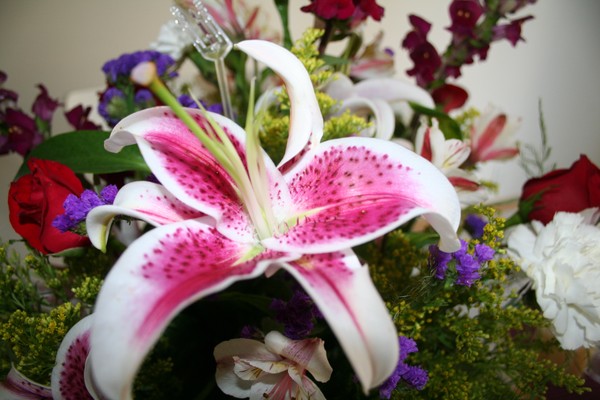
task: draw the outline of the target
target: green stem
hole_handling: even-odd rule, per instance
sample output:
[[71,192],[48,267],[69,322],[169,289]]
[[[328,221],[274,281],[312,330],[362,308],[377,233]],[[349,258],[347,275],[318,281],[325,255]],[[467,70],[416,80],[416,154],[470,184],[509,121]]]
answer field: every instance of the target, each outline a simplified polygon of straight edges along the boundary
[[291,33],[289,29],[289,0],[276,0],[275,2],[277,10],[279,13],[282,23],[284,37],[283,38],[283,44],[286,49],[291,49],[293,43],[292,42]]

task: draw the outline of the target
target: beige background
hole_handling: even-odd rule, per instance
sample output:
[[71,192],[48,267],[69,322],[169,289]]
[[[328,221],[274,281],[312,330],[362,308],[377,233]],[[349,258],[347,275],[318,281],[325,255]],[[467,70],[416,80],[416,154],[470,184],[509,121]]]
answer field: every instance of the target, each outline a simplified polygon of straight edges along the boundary
[[[511,115],[524,120],[518,135],[522,142],[539,143],[538,112],[538,98],[543,100],[547,126],[553,151],[552,159],[561,167],[567,167],[584,152],[600,166],[600,80],[597,75],[600,62],[600,2],[596,0],[539,0],[537,4],[528,7],[522,15],[530,13],[536,17],[524,25],[525,43],[521,42],[516,49],[505,43],[494,44],[485,63],[465,67],[458,82],[470,90],[470,105],[482,108],[491,103],[499,106]],[[168,9],[171,3],[166,0],[0,0],[0,68],[9,74],[5,86],[20,93],[20,106],[28,111],[37,93],[36,84],[45,83],[51,95],[63,98],[69,92],[84,88],[92,88],[103,84],[101,67],[104,62],[123,53],[144,49],[155,39],[161,25],[171,18]],[[397,78],[409,80],[403,72],[412,66],[400,47],[400,42],[409,29],[407,15],[413,12],[434,23],[429,39],[441,50],[450,38],[444,28],[450,24],[446,8],[451,1],[437,0],[378,0],[387,9],[382,23],[371,22],[366,27],[366,34],[371,38],[378,29],[385,30],[385,44],[396,51]],[[517,196],[526,177],[515,162],[487,166],[487,174],[502,185],[498,200]],[[6,200],[9,183],[21,162],[20,156],[0,156],[0,238],[16,237],[8,223]],[[292,28],[295,37],[312,22],[310,17],[297,10],[309,0],[290,0],[293,16]],[[54,126],[62,130],[67,125],[57,117]],[[254,1],[271,9],[271,0]]]

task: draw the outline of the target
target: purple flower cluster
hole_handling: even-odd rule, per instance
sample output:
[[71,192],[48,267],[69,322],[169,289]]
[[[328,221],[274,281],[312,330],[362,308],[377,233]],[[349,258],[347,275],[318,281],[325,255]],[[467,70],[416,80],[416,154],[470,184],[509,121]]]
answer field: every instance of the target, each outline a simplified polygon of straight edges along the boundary
[[484,218],[477,214],[468,214],[465,219],[465,228],[473,238],[478,239],[482,237],[484,233],[484,229],[487,224],[487,222]]
[[417,366],[412,366],[405,363],[406,358],[410,354],[418,351],[418,349],[415,341],[409,338],[403,336],[399,336],[400,351],[398,364],[395,370],[392,374],[379,388],[379,398],[390,399],[393,390],[397,387],[401,380],[413,388],[418,390],[422,390],[428,381],[428,375],[427,371]]
[[474,250],[473,254],[469,253],[467,243],[461,239],[461,248],[457,251],[453,253],[447,253],[442,251],[435,245],[430,246],[430,262],[435,270],[435,277],[439,279],[444,279],[450,262],[454,261],[457,274],[456,284],[464,286],[471,286],[480,276],[479,271],[482,264],[493,259],[495,252],[492,248],[484,244],[476,244]]
[[58,215],[51,224],[62,232],[75,230],[82,221],[84,221],[90,211],[94,208],[101,205],[113,204],[116,195],[119,189],[114,185],[109,185],[101,190],[100,195],[91,190],[84,190],[79,197],[73,194],[68,195],[63,204],[65,213]]
[[284,333],[288,338],[297,340],[302,339],[309,335],[314,327],[314,322],[316,318],[323,318],[321,313],[312,300],[302,289],[296,289],[288,302],[278,299],[273,300],[270,307],[276,314],[275,319],[284,325]]
[[176,62],[170,56],[157,51],[147,50],[145,51],[136,51],[138,52],[124,54],[115,59],[110,60],[103,65],[102,70],[105,74],[110,85],[111,84],[116,84],[122,80],[129,81],[130,75],[134,67],[143,62],[151,61],[156,64],[158,75],[164,78],[172,78],[176,76],[176,74],[171,72],[168,76],[164,76],[167,72],[169,68],[173,66]]
[[17,107],[18,94],[12,90],[1,87],[7,79],[7,74],[0,70],[0,154],[7,154],[11,152],[15,152],[23,156],[25,156],[36,146],[43,141],[45,135],[48,135],[50,131],[50,125],[55,111],[60,105],[59,101],[50,97],[46,88],[44,85],[38,85],[40,92],[32,105],[31,109],[33,116],[27,114]]
[[458,78],[461,74],[461,67],[466,64],[471,64],[476,60],[486,60],[491,42],[507,39],[514,46],[523,39],[521,35],[521,27],[531,16],[516,19],[512,19],[507,16],[536,0],[500,0],[493,3],[485,2],[485,6],[480,0],[453,0],[449,7],[451,23],[447,30],[452,33],[452,42],[443,53],[438,53],[434,46],[427,40],[427,35],[431,28],[431,24],[422,18],[415,15],[410,15],[409,20],[414,29],[407,34],[402,43],[402,47],[408,49],[410,57],[414,64],[413,68],[406,72],[411,76],[415,76],[417,83],[421,86],[434,89],[444,85],[448,77]]
[[122,119],[128,115],[140,110],[158,105],[157,101],[149,90],[141,88],[132,83],[129,76],[134,67],[143,62],[153,61],[156,65],[158,74],[164,81],[175,77],[176,73],[169,70],[175,65],[175,61],[168,55],[155,51],[150,50],[124,54],[105,63],[102,68],[106,76],[108,86],[100,96],[98,112],[106,121],[109,126],[114,126]]

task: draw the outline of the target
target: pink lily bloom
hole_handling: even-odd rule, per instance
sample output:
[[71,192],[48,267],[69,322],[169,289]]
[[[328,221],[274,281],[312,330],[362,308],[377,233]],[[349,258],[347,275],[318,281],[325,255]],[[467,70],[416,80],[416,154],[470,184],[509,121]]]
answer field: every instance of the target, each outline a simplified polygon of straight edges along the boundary
[[502,160],[509,159],[517,155],[519,152],[515,138],[515,133],[520,125],[520,120],[510,120],[506,114],[493,107],[489,107],[481,116],[476,119],[471,127],[471,152],[469,160],[472,163],[494,160]]
[[219,387],[223,392],[237,398],[284,400],[288,399],[307,400],[325,400],[324,396],[316,384],[307,375],[308,371],[318,382],[326,382],[331,378],[332,368],[328,362],[323,340],[316,338],[300,340],[292,340],[276,331],[271,331],[264,337],[264,343],[256,340],[240,338],[219,343],[214,350],[214,356],[217,363],[216,380]]
[[[109,399],[130,399],[133,380],[143,360],[172,319],[186,306],[235,282],[273,274],[281,268],[290,273],[312,297],[341,344],[365,392],[383,382],[395,369],[398,356],[397,332],[385,306],[369,276],[368,270],[349,248],[372,240],[422,214],[440,234],[442,250],[452,252],[460,247],[456,232],[460,217],[460,205],[454,189],[440,171],[428,161],[401,146],[383,140],[360,137],[337,139],[321,143],[323,120],[309,76],[301,62],[286,49],[268,41],[252,40],[240,42],[236,47],[281,75],[289,94],[291,106],[289,141],[278,168],[259,146],[257,128],[250,122],[246,131],[224,116],[192,109],[182,110],[161,107],[140,111],[120,121],[105,144],[107,151],[119,151],[124,145],[137,144],[149,167],[162,185],[139,184],[122,188],[113,205],[96,207],[87,217],[88,232],[93,244],[104,249],[111,219],[119,214],[136,216],[158,226],[131,243],[107,276],[97,300],[92,328],[90,361],[95,384]],[[145,70],[139,69],[133,79],[144,80]],[[196,122],[184,122],[174,113],[184,111],[183,117]]]

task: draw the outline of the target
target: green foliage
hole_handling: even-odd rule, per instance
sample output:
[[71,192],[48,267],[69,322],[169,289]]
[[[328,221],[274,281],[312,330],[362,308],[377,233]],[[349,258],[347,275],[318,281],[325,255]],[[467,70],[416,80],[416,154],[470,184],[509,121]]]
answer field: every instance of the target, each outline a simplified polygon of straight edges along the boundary
[[115,261],[123,246],[110,246],[116,252],[104,254],[94,248],[86,248],[59,259],[52,259],[32,250],[28,253],[22,259],[9,243],[0,243],[0,374],[6,374],[12,364],[27,377],[43,384],[48,384],[58,348],[66,332],[83,316],[89,313],[97,295],[104,277]]
[[[118,153],[107,152],[104,148],[104,142],[109,136],[109,132],[93,131],[76,131],[50,137],[34,148],[27,157],[54,160],[66,165],[76,173],[90,173],[101,174],[128,171],[138,171],[148,173],[149,169],[142,157],[137,146],[126,146]],[[16,177],[19,177],[29,172],[25,161],[19,170]]]
[[369,244],[357,250],[369,263],[374,281],[387,304],[400,334],[417,340],[419,352],[411,355],[410,362],[429,371],[429,381],[423,391],[411,391],[409,395],[402,391],[395,391],[393,398],[438,399],[515,399],[520,398],[543,399],[548,383],[579,393],[583,391],[582,380],[565,372],[564,367],[548,360],[545,355],[560,350],[556,341],[543,339],[538,333],[547,328],[548,323],[539,309],[526,306],[516,293],[506,293],[506,286],[519,269],[512,260],[504,255],[501,247],[504,234],[504,219],[496,216],[491,208],[477,208],[488,220],[481,240],[471,239],[468,243],[470,248],[481,242],[495,249],[498,257],[482,266],[480,280],[470,287],[456,285],[450,268],[444,281],[435,278],[427,263],[428,253],[414,244],[406,234],[396,231],[385,236],[383,240]]

